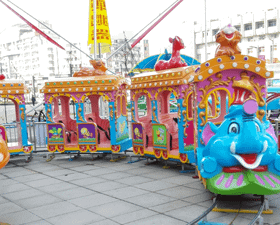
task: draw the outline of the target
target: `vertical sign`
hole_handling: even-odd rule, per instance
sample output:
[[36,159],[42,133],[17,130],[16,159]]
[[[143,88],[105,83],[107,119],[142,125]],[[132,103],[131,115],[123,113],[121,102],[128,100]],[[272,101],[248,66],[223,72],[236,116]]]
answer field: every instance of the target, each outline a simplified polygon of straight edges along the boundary
[[[97,39],[97,43],[103,43],[103,46],[107,46],[111,45],[111,41],[107,16],[106,6],[105,4],[105,0],[96,0],[96,29]],[[88,45],[93,44],[94,44],[94,17],[93,6],[94,0],[90,0],[89,13],[89,24],[88,41]]]

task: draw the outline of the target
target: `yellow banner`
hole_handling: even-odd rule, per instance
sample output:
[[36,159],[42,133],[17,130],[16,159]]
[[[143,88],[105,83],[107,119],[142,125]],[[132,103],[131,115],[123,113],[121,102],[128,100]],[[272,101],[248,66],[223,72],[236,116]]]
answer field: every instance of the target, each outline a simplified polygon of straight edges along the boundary
[[[110,47],[110,45],[105,43],[101,43],[100,49],[101,47],[101,51],[102,55],[104,53],[111,52]],[[94,46],[93,44],[91,45],[90,54],[94,54]],[[99,47],[97,44],[97,49],[96,53],[99,54]]]
[[[96,29],[97,39],[97,43],[105,43],[111,45],[111,39],[110,35],[106,9],[105,0],[96,0],[96,13],[97,11],[96,18]],[[93,1],[95,0],[89,0],[90,4],[89,11],[89,24],[88,41],[88,45],[93,44],[94,44],[94,20],[93,5]]]

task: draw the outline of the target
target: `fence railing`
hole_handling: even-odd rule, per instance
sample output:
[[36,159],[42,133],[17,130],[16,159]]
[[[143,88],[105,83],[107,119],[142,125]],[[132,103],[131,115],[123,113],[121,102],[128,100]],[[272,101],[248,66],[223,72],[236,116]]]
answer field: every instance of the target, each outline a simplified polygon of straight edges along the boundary
[[[28,121],[27,124],[28,142],[32,144],[33,146],[33,151],[35,152],[39,152],[46,151],[47,149],[46,138],[47,140],[46,122],[40,122]],[[8,143],[17,142],[18,140],[18,128],[17,123],[13,123],[11,124],[2,124],[5,126],[8,140]],[[131,134],[131,122],[129,119],[128,123],[129,135]]]

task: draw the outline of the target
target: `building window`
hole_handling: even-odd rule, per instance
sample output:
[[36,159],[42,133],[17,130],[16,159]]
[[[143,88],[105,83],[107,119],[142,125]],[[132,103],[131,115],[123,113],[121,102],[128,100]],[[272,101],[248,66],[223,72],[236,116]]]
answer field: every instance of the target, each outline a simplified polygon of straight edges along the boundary
[[252,30],[252,24],[251,23],[249,24],[245,24],[244,27],[245,31]]
[[264,40],[265,39],[265,35],[261,35],[260,37],[259,35],[259,40]]
[[265,47],[259,47],[259,52],[264,52],[265,51]]
[[264,28],[264,22],[262,21],[258,22],[256,22],[256,29]]
[[253,37],[248,37],[248,41],[249,43],[252,39],[253,41]]
[[268,27],[271,27],[276,26],[276,19],[272,19],[274,20],[269,20],[268,23]]
[[235,29],[240,32],[241,30],[241,29],[240,25],[237,25],[233,27],[237,28]]
[[213,36],[217,34],[219,30],[220,29],[214,29],[213,28],[212,33]]

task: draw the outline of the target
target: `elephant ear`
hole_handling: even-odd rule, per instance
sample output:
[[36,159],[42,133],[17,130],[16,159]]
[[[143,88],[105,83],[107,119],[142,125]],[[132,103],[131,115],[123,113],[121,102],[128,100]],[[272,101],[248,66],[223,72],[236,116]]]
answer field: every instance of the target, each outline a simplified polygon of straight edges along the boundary
[[264,125],[267,133],[271,135],[272,137],[276,142],[277,144],[278,142],[278,140],[275,134],[274,128],[273,128],[272,124],[268,121],[266,121]]
[[205,126],[202,133],[202,137],[203,141],[205,144],[206,146],[213,135],[214,136],[217,133],[218,127],[211,122],[208,122]]

